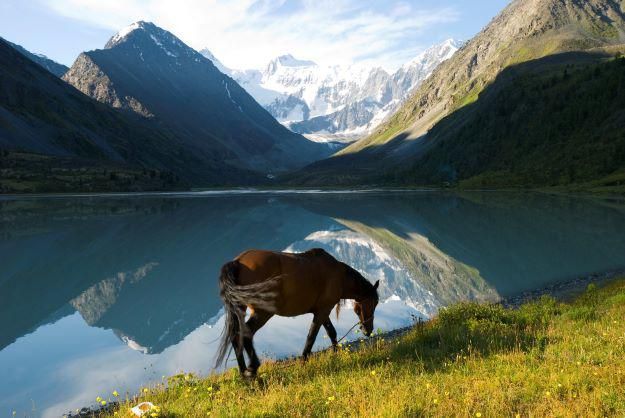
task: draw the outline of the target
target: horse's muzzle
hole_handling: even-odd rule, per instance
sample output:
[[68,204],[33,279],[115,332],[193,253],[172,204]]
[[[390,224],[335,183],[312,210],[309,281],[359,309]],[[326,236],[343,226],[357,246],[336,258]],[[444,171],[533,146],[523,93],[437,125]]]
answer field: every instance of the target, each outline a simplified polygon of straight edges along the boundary
[[360,328],[363,333],[366,337],[370,337],[372,333],[372,330],[368,330],[363,326],[361,324]]

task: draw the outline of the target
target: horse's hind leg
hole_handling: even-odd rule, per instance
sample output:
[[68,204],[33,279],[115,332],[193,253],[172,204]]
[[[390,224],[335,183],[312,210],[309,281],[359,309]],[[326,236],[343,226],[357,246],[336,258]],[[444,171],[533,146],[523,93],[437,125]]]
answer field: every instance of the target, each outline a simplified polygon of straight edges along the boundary
[[261,364],[256,353],[253,343],[253,338],[255,334],[273,315],[273,314],[261,311],[254,311],[246,323],[247,327],[247,334],[244,334],[243,343],[246,351],[250,360],[250,364],[245,373],[246,376],[251,377],[255,376],[257,371]]
[[245,360],[243,354],[243,349],[240,344],[240,342],[238,336],[234,336],[232,340],[232,346],[233,346],[237,361],[239,369],[241,374],[245,374],[244,373],[246,369],[246,365]]
[[243,353],[243,347],[241,343],[240,332],[241,334],[240,324],[237,319],[235,322],[236,331],[231,339],[231,343],[233,347],[238,365],[241,374],[243,375],[246,369],[246,365],[245,360]]
[[327,334],[331,340],[334,352],[335,351],[337,350],[337,333],[330,319],[328,318],[323,324]]

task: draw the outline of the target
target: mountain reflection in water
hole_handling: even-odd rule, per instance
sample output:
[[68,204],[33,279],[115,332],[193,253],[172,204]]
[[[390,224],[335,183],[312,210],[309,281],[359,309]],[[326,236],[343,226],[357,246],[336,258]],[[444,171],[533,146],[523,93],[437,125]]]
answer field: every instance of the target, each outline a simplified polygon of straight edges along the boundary
[[[222,322],[216,279],[221,265],[249,247],[298,252],[319,246],[363,273],[371,281],[380,279],[381,304],[376,313],[376,327],[388,329],[409,324],[416,317],[431,317],[440,307],[464,300],[492,301],[572,277],[625,267],[625,205],[618,201],[580,199],[525,193],[352,193],[348,194],[278,194],[10,199],[0,200],[0,367],[6,377],[0,381],[0,416],[10,410],[31,411],[33,399],[38,410],[33,415],[54,416],[91,401],[95,396],[116,389],[132,389],[141,384],[181,370],[209,373]],[[302,349],[310,318],[274,318],[258,335],[258,348],[269,357],[296,354]],[[351,311],[344,309],[337,327],[341,335],[357,320]],[[317,348],[329,345],[319,334]]]

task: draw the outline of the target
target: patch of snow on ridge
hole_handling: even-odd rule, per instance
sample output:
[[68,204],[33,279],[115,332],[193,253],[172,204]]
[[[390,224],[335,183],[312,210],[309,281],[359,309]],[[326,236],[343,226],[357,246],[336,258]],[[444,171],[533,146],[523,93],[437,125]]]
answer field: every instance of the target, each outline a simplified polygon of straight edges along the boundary
[[114,44],[120,41],[130,34],[132,32],[143,27],[143,22],[136,22],[129,25],[122,29],[116,34],[111,38],[110,43]]
[[391,257],[379,245],[367,237],[354,233],[348,233],[342,230],[343,234],[339,234],[335,231],[320,231],[310,234],[305,240],[309,240],[327,243],[334,241],[339,237],[343,243],[354,246],[368,247],[375,255],[380,262],[391,262]]
[[126,336],[122,336],[122,341],[131,349],[135,351],[141,352],[143,354],[148,354],[149,350],[128,337]]
[[241,107],[232,97],[229,89],[228,84],[226,81],[222,80],[222,83],[225,87],[226,92],[228,97],[234,105],[238,107],[239,111],[243,112],[243,111]]

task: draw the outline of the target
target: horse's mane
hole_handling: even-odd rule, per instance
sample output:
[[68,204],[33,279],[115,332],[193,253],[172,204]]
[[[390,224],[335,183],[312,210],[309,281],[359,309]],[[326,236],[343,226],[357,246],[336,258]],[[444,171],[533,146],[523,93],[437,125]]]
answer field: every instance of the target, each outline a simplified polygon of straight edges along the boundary
[[[347,271],[347,275],[355,280],[360,291],[364,294],[377,298],[378,296],[377,292],[373,285],[361,274],[356,270],[347,264],[343,263],[345,266]],[[336,316],[338,321],[341,308],[345,305],[347,299],[341,299],[336,306]]]
[[370,297],[378,297],[377,292],[372,283],[367,280],[363,275],[353,268],[347,265],[348,269],[348,274],[353,278],[354,278],[360,291]]

